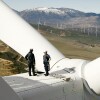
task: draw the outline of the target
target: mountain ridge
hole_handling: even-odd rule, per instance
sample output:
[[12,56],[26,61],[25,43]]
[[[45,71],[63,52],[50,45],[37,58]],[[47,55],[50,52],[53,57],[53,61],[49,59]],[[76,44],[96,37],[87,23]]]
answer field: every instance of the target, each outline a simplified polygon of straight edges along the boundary
[[52,26],[57,27],[59,26],[60,28],[61,24],[70,26],[71,25],[73,24],[74,27],[79,27],[83,25],[87,27],[89,26],[91,27],[96,26],[100,27],[100,14],[97,14],[92,12],[86,13],[81,11],[68,8],[54,8],[38,7],[40,8],[28,9],[18,12],[18,14],[28,22],[32,24],[39,24],[37,23],[44,25]]

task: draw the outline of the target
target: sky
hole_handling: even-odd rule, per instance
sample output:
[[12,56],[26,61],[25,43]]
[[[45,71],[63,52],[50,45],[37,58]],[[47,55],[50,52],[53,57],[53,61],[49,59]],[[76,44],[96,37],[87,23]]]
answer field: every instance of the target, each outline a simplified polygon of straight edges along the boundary
[[58,8],[62,7],[76,9],[74,10],[79,10],[85,12],[89,12],[100,13],[100,0],[2,0],[12,8],[16,10],[21,11],[26,9],[30,9],[38,7],[51,7]]

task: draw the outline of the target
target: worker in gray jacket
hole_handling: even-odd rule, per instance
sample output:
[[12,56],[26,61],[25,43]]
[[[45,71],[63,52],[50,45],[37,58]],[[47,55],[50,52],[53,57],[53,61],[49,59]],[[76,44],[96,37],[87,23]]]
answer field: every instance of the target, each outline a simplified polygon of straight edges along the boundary
[[43,61],[45,72],[46,73],[45,76],[48,76],[49,74],[50,66],[49,62],[51,59],[50,55],[46,52],[48,51],[45,51],[43,57]]

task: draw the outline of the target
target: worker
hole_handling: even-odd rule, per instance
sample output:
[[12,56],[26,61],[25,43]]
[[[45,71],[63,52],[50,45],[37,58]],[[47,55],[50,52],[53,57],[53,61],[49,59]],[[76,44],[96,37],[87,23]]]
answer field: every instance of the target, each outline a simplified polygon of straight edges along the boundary
[[33,53],[33,49],[30,49],[29,53],[25,56],[25,57],[28,62],[29,72],[29,76],[32,76],[31,74],[31,70],[32,68],[33,76],[35,76],[36,75],[35,72],[35,57]]
[[48,76],[49,75],[50,65],[49,60],[50,62],[51,58],[49,54],[48,55],[47,51],[45,51],[43,57],[43,61],[45,72],[45,76]]

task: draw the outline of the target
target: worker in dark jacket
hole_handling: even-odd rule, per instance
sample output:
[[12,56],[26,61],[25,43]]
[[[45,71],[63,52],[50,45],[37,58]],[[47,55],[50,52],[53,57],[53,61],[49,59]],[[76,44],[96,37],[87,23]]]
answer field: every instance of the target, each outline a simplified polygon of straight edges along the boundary
[[31,70],[32,68],[33,76],[35,76],[36,75],[35,72],[35,57],[33,53],[33,49],[30,49],[29,53],[25,56],[25,57],[28,62],[29,72],[29,76],[32,76],[31,74]]
[[43,57],[43,62],[45,70],[45,74],[46,72],[45,76],[48,76],[49,74],[50,66],[49,62],[51,59],[50,55],[46,52],[48,51],[45,51]]

